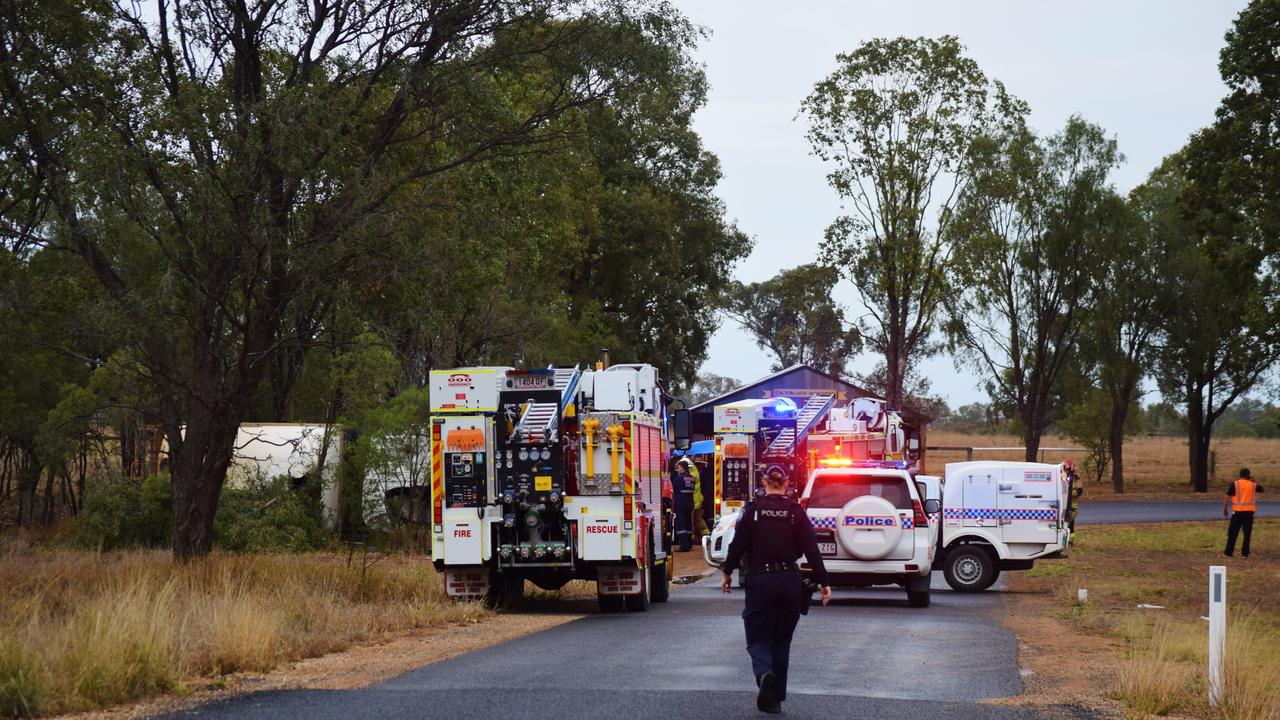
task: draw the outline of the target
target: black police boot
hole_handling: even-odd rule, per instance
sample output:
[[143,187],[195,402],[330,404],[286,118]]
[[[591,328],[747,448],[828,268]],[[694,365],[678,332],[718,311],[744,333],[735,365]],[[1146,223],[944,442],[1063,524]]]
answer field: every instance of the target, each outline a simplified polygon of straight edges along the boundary
[[772,672],[767,672],[758,677],[759,690],[757,698],[757,709],[766,713],[780,713],[780,704],[776,698],[777,692],[777,676]]

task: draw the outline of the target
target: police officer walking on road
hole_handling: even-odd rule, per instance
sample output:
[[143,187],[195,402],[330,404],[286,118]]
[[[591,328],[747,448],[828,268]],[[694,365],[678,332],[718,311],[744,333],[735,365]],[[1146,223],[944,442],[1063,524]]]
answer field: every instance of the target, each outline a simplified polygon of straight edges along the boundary
[[802,554],[808,559],[815,580],[821,587],[821,603],[826,606],[831,594],[827,573],[808,517],[796,502],[786,497],[787,477],[781,468],[771,465],[764,480],[765,495],[744,508],[726,558],[721,586],[722,592],[730,592],[732,574],[747,555],[746,601],[743,616],[748,651],[758,687],[757,708],[763,712],[780,713],[780,702],[785,701],[791,639],[806,601],[806,594],[796,560]]
[[1228,518],[1228,506],[1231,510],[1227,541],[1224,553],[1227,557],[1233,556],[1238,533],[1243,529],[1242,557],[1249,557],[1251,536],[1254,517],[1256,510],[1256,493],[1265,491],[1252,477],[1249,469],[1245,468],[1240,470],[1239,476],[1227,489],[1223,510],[1223,516]]

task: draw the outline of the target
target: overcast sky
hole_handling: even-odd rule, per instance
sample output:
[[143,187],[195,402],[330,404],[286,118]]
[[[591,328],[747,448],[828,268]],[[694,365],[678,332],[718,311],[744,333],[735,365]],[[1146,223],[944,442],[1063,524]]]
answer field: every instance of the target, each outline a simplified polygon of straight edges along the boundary
[[[1071,114],[1080,114],[1115,137],[1126,160],[1112,178],[1122,193],[1139,184],[1163,157],[1180,148],[1191,133],[1211,122],[1216,105],[1225,92],[1216,67],[1224,35],[1244,0],[1014,2],[942,1],[783,2],[760,0],[673,0],[687,15],[712,33],[696,51],[711,84],[708,104],[695,119],[706,146],[720,157],[724,176],[718,189],[731,219],[756,240],[755,252],[737,268],[737,278],[748,283],[768,279],[779,270],[815,260],[824,229],[841,212],[835,193],[825,184],[823,163],[810,156],[802,121],[794,120],[801,99],[835,67],[835,55],[874,37],[957,35],[984,72],[1030,104],[1032,125],[1043,134],[1058,130]],[[714,335],[703,371],[750,381],[768,372],[771,360],[730,320]],[[975,375],[956,370],[950,357],[938,357],[924,363],[934,390],[953,406],[986,399]],[[857,294],[844,282],[836,296],[858,316]],[[851,365],[860,372],[872,368],[876,359],[864,354]]]

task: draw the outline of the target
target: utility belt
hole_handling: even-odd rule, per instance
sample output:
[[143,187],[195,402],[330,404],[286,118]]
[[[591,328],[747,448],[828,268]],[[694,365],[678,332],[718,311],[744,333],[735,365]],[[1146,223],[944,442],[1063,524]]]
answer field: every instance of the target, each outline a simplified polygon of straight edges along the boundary
[[781,572],[798,571],[798,565],[793,561],[770,561],[751,565],[750,570],[751,573],[770,573]]

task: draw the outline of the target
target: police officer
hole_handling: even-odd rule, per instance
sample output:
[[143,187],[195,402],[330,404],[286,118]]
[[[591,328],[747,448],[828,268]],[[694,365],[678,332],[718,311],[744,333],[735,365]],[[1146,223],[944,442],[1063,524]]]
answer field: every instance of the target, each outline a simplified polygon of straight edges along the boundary
[[677,465],[677,471],[673,484],[673,501],[675,516],[675,540],[679,551],[686,552],[692,549],[693,533],[692,517],[694,509],[694,495],[697,488],[697,481],[692,475],[689,470],[690,461],[686,458],[681,458]]
[[1247,558],[1250,554],[1250,543],[1254,516],[1256,511],[1256,493],[1265,491],[1252,477],[1249,469],[1242,468],[1237,479],[1227,488],[1223,511],[1224,518],[1228,517],[1228,506],[1231,510],[1227,541],[1224,554],[1229,557],[1233,556],[1237,537],[1240,531],[1243,530],[1242,556]]
[[815,580],[822,588],[821,603],[826,606],[831,594],[828,578],[808,517],[798,504],[786,497],[787,477],[780,467],[770,466],[764,480],[765,495],[744,508],[726,558],[721,586],[722,592],[729,593],[732,574],[747,555],[746,601],[743,616],[748,651],[758,687],[757,708],[763,712],[778,713],[785,697],[791,639],[801,613],[804,589],[796,560],[802,553],[808,560]]

